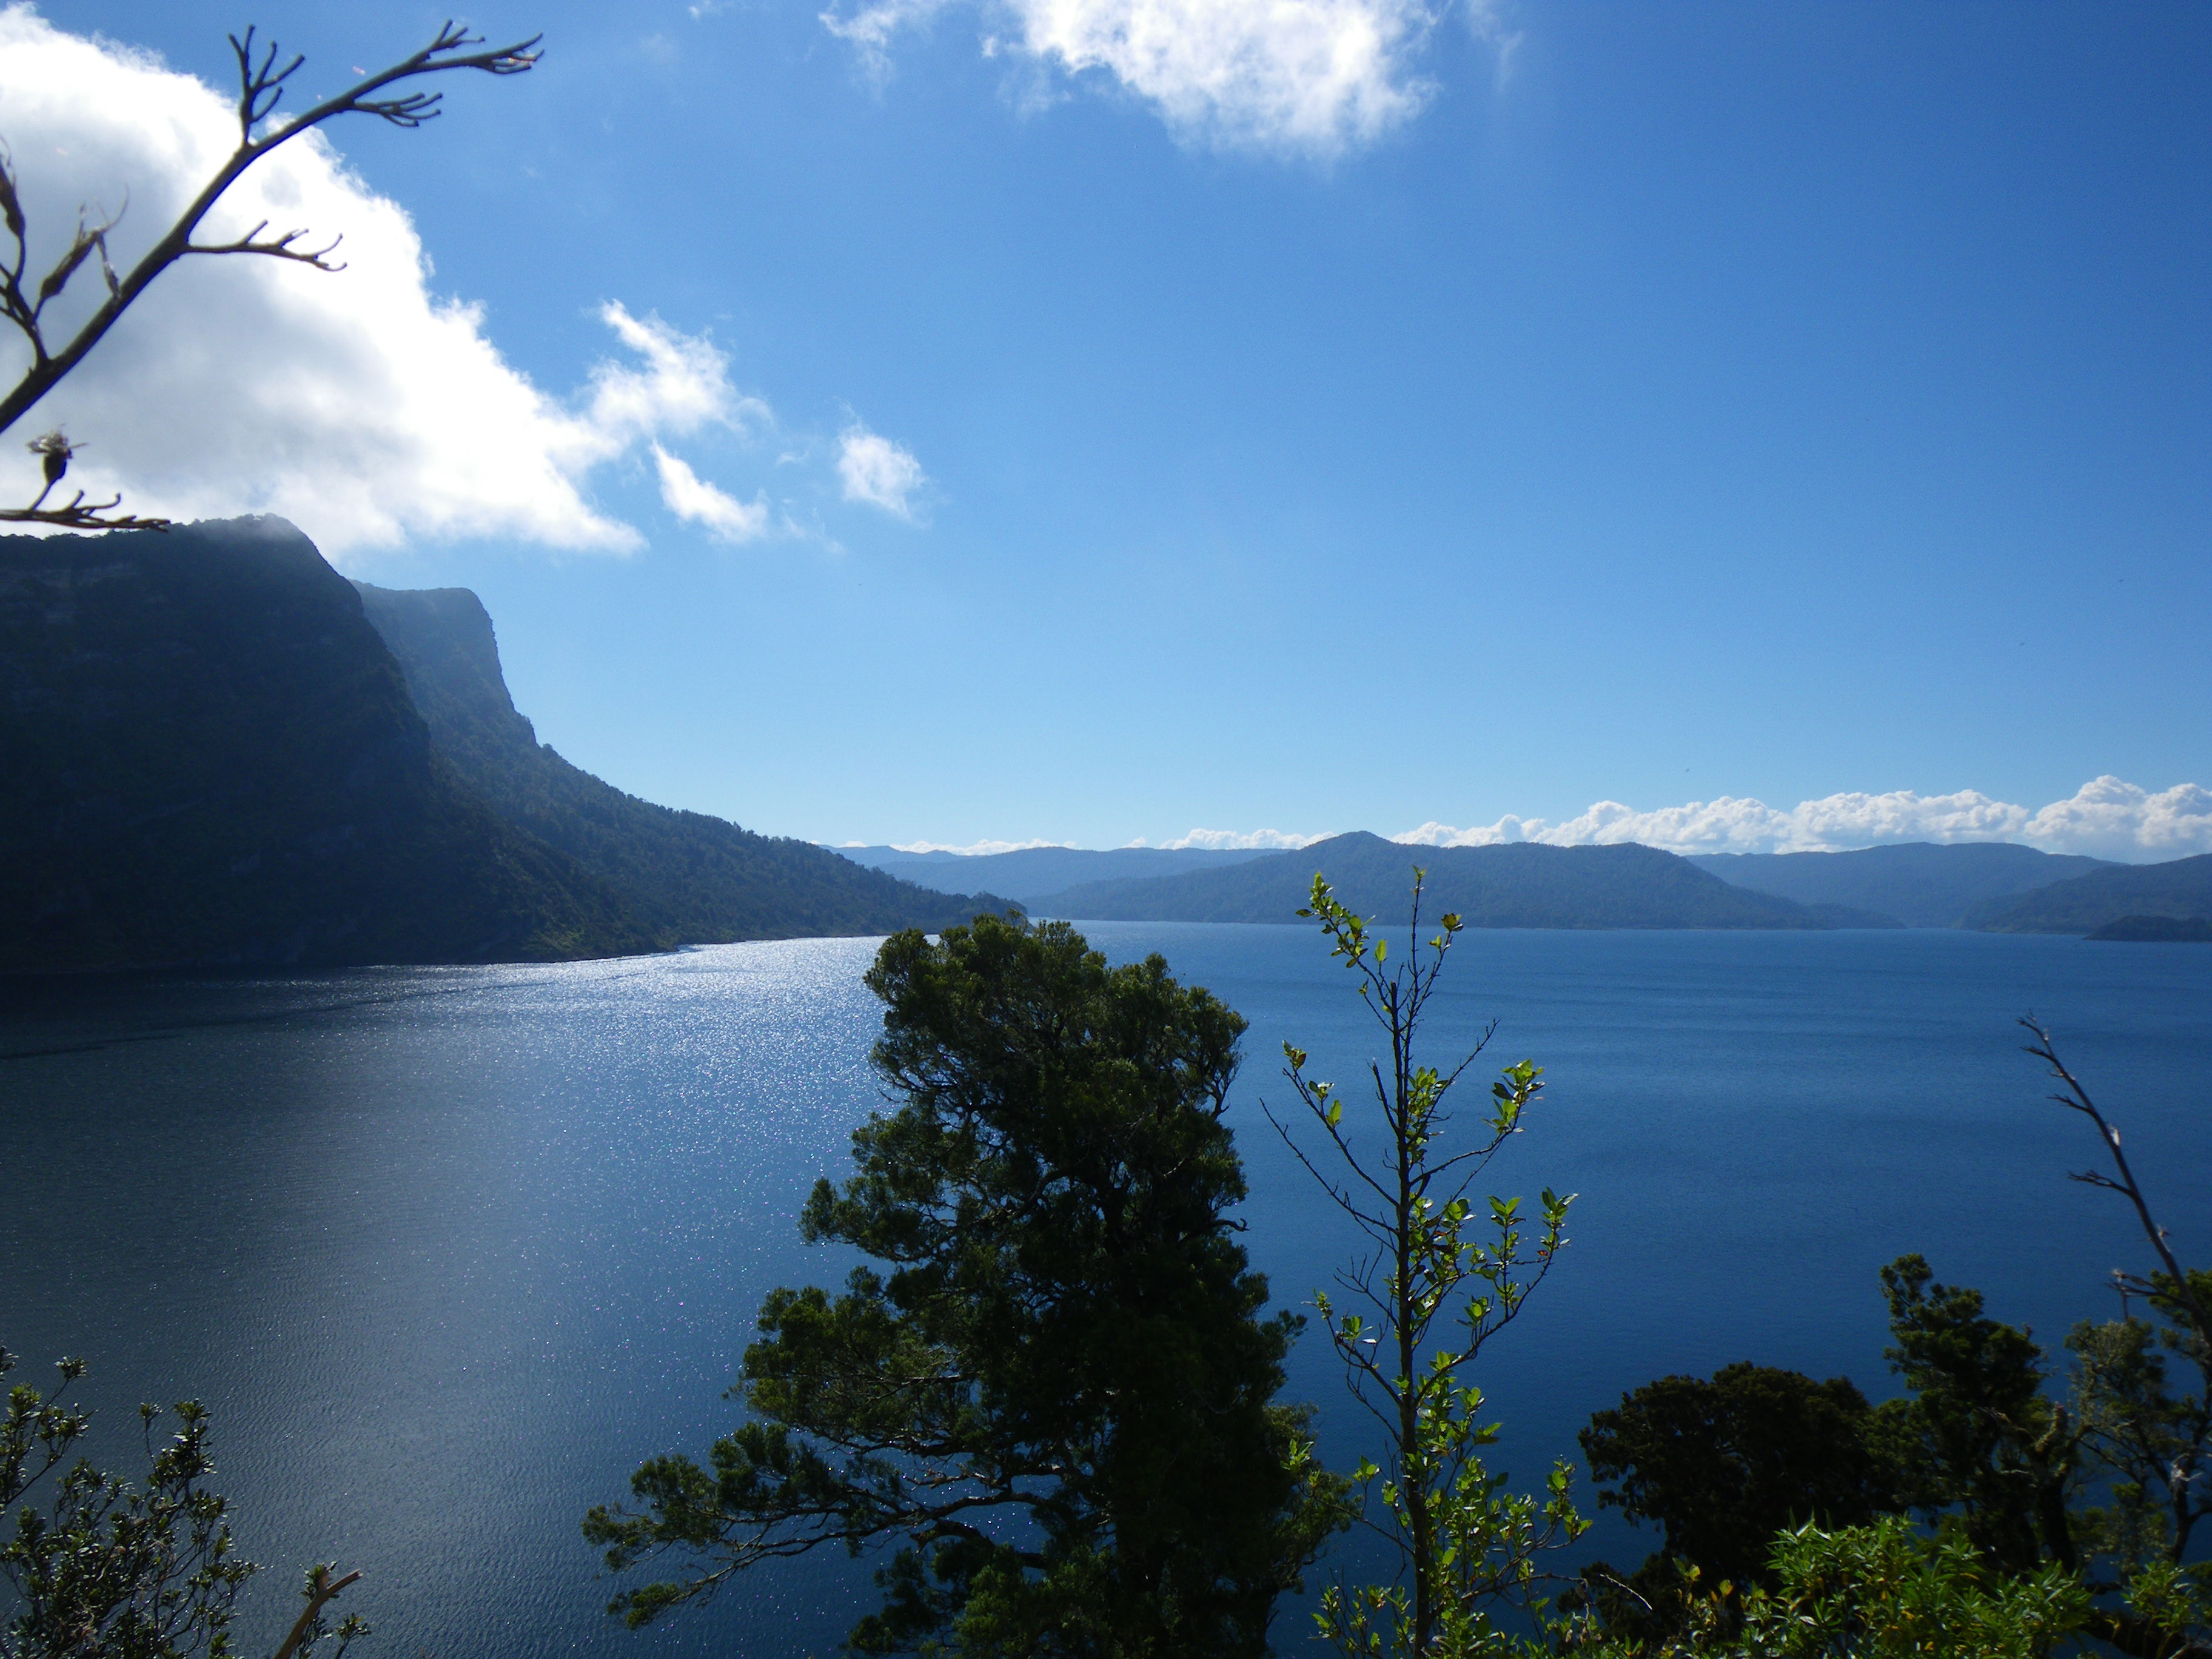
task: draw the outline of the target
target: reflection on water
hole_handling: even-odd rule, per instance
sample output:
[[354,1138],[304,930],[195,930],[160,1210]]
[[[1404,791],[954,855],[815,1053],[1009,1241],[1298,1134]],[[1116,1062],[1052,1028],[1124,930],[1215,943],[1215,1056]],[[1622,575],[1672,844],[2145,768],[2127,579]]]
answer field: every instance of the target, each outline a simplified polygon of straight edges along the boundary
[[[641,1637],[613,1625],[576,1521],[653,1451],[703,1448],[732,1409],[721,1401],[761,1296],[775,1283],[842,1278],[844,1261],[798,1243],[793,1218],[814,1178],[841,1171],[849,1130],[879,1099],[864,1061],[877,1010],[860,981],[869,940],[719,946],[661,958],[550,967],[371,970],[274,981],[141,981],[10,992],[0,1024],[1,1336],[33,1372],[65,1351],[92,1361],[93,1396],[115,1424],[138,1399],[198,1395],[216,1408],[222,1486],[238,1498],[245,1547],[273,1569],[253,1592],[255,1634],[286,1620],[294,1567],[316,1557],[368,1568],[358,1597],[385,1656],[830,1651],[866,1592],[866,1565],[830,1559],[768,1569],[700,1614]],[[1482,1379],[1508,1425],[1507,1462],[1533,1475],[1593,1410],[1648,1376],[1753,1358],[1886,1387],[1875,1266],[1910,1249],[2054,1342],[2071,1319],[2106,1311],[2100,1275],[2142,1255],[2110,1198],[2063,1181],[2095,1151],[2016,1050],[2012,1015],[2041,1012],[2124,1126],[2185,1248],[2212,1256],[2212,1223],[2193,1200],[2211,1166],[2212,950],[1928,933],[1785,935],[1501,933],[1467,938],[1438,1038],[1499,1018],[1498,1062],[1531,1054],[1547,1067],[1551,1101],[1495,1172],[1499,1190],[1578,1189],[1572,1249]],[[1252,1019],[1236,1117],[1251,1176],[1249,1246],[1285,1301],[1302,1301],[1349,1248],[1258,1114],[1286,1036],[1313,1050],[1317,1074],[1348,1079],[1371,1048],[1343,976],[1302,929],[1097,923],[1090,934],[1118,958],[1157,948]],[[1325,1451],[1348,1461],[1358,1432],[1320,1343],[1297,1354],[1293,1387],[1325,1406]],[[1649,1542],[1620,1536],[1600,1543],[1632,1559]]]

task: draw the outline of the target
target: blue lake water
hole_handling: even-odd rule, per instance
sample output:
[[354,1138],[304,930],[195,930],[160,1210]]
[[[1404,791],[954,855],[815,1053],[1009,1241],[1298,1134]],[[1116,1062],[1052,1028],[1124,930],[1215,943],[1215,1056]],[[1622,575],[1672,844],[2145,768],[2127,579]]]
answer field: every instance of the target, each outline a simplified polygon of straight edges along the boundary
[[[878,1010],[860,981],[869,940],[733,945],[617,963],[17,988],[0,1002],[0,1334],[33,1380],[62,1352],[88,1358],[112,1462],[132,1461],[123,1420],[137,1400],[205,1399],[246,1551],[271,1567],[247,1592],[249,1635],[289,1621],[295,1566],[319,1557],[368,1571],[354,1598],[386,1656],[829,1653],[868,1595],[865,1562],[772,1565],[660,1632],[627,1633],[599,1612],[608,1591],[576,1522],[650,1453],[704,1447],[735,1410],[722,1400],[762,1294],[778,1283],[836,1281],[847,1262],[797,1241],[794,1210],[816,1176],[843,1171],[848,1133],[879,1100],[865,1060]],[[2113,1311],[2103,1275],[2147,1254],[2117,1200],[2064,1179],[2098,1150],[2082,1121],[2054,1107],[2011,1019],[2039,1012],[2115,1118],[2185,1257],[2212,1257],[2212,949],[1943,933],[1696,933],[1497,932],[1466,935],[1436,1009],[1437,1054],[1498,1020],[1492,1058],[1546,1066],[1546,1104],[1493,1170],[1495,1191],[1576,1190],[1571,1247],[1519,1325],[1487,1352],[1480,1380],[1506,1426],[1501,1462],[1532,1480],[1593,1411],[1650,1376],[1754,1358],[1889,1390],[1876,1267],[1911,1249],[2054,1345],[2072,1321]],[[1250,1175],[1248,1246],[1285,1303],[1299,1304],[1347,1257],[1352,1242],[1259,1114],[1287,1097],[1276,1072],[1285,1036],[1312,1051],[1316,1073],[1348,1083],[1374,1047],[1345,975],[1304,928],[1096,923],[1085,931],[1117,960],[1156,949],[1251,1020],[1234,1119]],[[1323,1345],[1310,1336],[1294,1359],[1293,1392],[1322,1405],[1324,1455],[1347,1464],[1363,1443]],[[1610,1522],[1595,1543],[1628,1562],[1650,1545]],[[1306,1647],[1299,1620],[1284,1619],[1279,1645]]]

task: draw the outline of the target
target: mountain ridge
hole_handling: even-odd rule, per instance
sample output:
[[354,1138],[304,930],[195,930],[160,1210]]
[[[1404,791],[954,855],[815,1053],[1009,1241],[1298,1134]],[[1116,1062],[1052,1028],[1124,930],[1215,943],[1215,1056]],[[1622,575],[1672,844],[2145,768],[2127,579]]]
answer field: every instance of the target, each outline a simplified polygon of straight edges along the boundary
[[1027,906],[1044,896],[1091,882],[1176,873],[1194,869],[1225,867],[1271,854],[1279,849],[1232,849],[1128,848],[1095,849],[1065,847],[1024,848],[995,854],[904,853],[890,847],[833,848],[844,857],[912,879],[919,871],[975,870],[978,884]]
[[2130,919],[2136,923],[2212,921],[2212,853],[2148,865],[2113,866],[1984,905],[1969,918],[1969,925],[1988,932],[2091,934]]
[[1968,915],[1989,902],[2115,865],[2080,855],[2052,854],[2014,843],[1989,842],[1958,843],[1913,842],[1838,852],[1685,854],[1687,862],[1734,884],[1810,904],[1834,903],[1888,915],[1907,927],[1965,927]]
[[180,968],[325,967],[375,961],[541,960],[650,951],[664,943],[602,881],[491,813],[434,749],[400,672],[349,586],[289,523],[263,517],[112,535],[0,538],[0,971],[30,973]]
[[920,887],[804,841],[762,836],[722,819],[647,802],[585,772],[538,740],[532,723],[515,708],[505,683],[492,619],[476,594],[465,588],[405,590],[355,581],[366,615],[394,656],[435,747],[501,817],[561,853],[624,896],[647,922],[679,944],[719,943],[743,939],[888,933],[907,927],[941,927],[996,903],[989,894],[960,896]]
[[1356,832],[1217,871],[1087,884],[1041,901],[1039,913],[1085,920],[1291,922],[1307,898],[1314,872],[1327,874],[1342,902],[1364,914],[1390,919],[1402,911],[1416,865],[1427,871],[1425,906],[1433,915],[1455,910],[1474,927],[1811,929],[1895,926],[1889,919],[1835,908],[1819,909],[1727,884],[1672,854],[1636,844],[1568,848],[1521,842],[1477,848],[1419,848]]

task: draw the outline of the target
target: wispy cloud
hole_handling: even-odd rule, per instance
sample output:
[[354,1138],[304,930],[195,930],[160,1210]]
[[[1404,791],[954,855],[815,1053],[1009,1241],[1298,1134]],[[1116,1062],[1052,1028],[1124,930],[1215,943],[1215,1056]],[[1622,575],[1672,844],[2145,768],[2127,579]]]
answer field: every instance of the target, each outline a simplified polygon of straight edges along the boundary
[[738,394],[729,380],[727,356],[703,336],[685,335],[652,314],[639,319],[617,301],[602,305],[599,316],[638,362],[604,361],[592,370],[586,419],[607,445],[618,447],[633,439],[665,433],[689,434],[713,422],[742,429],[773,425],[774,415],[763,399]]
[[893,850],[910,854],[943,853],[963,856],[980,856],[1037,848],[1062,847],[1066,844],[1039,839],[1019,842],[983,840],[963,845],[949,845],[922,841],[908,843],[893,843]]
[[1556,845],[1640,843],[1677,852],[1780,852],[1849,849],[1898,842],[2018,841],[2049,850],[2128,860],[2168,858],[2212,851],[2212,791],[2188,783],[2154,793],[2108,775],[2085,784],[2071,799],[2033,809],[1969,790],[1936,796],[1902,791],[1882,793],[1838,793],[1780,811],[1754,799],[1728,797],[1644,811],[1611,800],[1596,803],[1575,818],[1557,822],[1507,815],[1491,825],[1463,829],[1433,822],[1392,837],[1405,843],[1473,847],[1523,840]]
[[870,504],[910,521],[915,517],[915,495],[927,481],[918,459],[908,449],[856,422],[842,433],[837,465],[845,500]]
[[[1152,106],[1179,136],[1217,147],[1290,151],[1327,157],[1372,143],[1417,115],[1434,90],[1413,64],[1440,13],[1428,0],[990,0],[981,9],[1009,32],[986,37],[986,52],[1012,51],[1073,77],[1099,71]],[[875,0],[847,11],[824,12],[824,26],[855,47],[872,72],[883,74],[896,34],[945,9],[949,0]]]
[[1136,848],[1153,846],[1168,850],[1198,848],[1215,850],[1254,849],[1296,849],[1328,838],[1327,835],[1314,835],[1267,829],[1241,831],[1194,828],[1176,839],[1154,843],[1140,838],[1126,844]]
[[757,539],[769,532],[770,511],[763,495],[749,503],[738,501],[714,485],[699,478],[689,465],[656,445],[653,446],[664,503],[680,520],[701,524],[722,540],[740,543]]
[[876,0],[844,16],[831,9],[820,13],[820,21],[830,33],[854,46],[871,75],[879,79],[888,76],[890,67],[890,48],[896,36],[906,28],[926,22],[945,7],[949,0]]

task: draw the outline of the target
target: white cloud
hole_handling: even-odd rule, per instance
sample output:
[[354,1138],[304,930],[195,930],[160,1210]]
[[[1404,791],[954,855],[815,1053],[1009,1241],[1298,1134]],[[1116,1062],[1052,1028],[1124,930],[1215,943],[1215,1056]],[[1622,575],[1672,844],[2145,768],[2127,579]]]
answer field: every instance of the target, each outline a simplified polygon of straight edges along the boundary
[[[1003,18],[1013,38],[988,37],[986,52],[1010,49],[1073,76],[1101,70],[1153,106],[1180,136],[1226,148],[1285,149],[1325,156],[1373,142],[1419,112],[1433,90],[1410,66],[1439,15],[1429,0],[988,0],[986,14]],[[876,0],[848,15],[823,13],[824,25],[858,48],[872,70],[882,71],[894,35],[942,9],[946,0]]]
[[750,503],[738,501],[714,485],[699,478],[688,463],[653,444],[664,502],[678,519],[703,525],[721,540],[744,542],[759,538],[769,532],[769,512],[764,495]]
[[[264,512],[289,517],[331,554],[398,544],[410,537],[498,536],[563,549],[629,551],[642,538],[590,499],[589,475],[646,441],[721,423],[743,430],[771,421],[766,405],[732,387],[725,356],[710,342],[610,302],[599,314],[631,356],[599,365],[574,400],[551,397],[507,362],[487,337],[483,307],[431,293],[424,249],[406,211],[363,185],[319,130],[276,149],[232,188],[203,230],[207,240],[233,238],[260,221],[344,237],[335,276],[259,257],[189,259],[170,269],[10,437],[59,424],[87,447],[70,478],[99,495],[121,490],[130,510],[185,518]],[[50,264],[67,243],[82,203],[130,201],[114,241],[119,265],[136,258],[228,155],[237,136],[231,105],[206,85],[134,50],[61,32],[19,3],[0,11],[0,134],[11,148],[32,228],[33,269]],[[36,492],[32,460],[12,441],[0,447],[0,495],[26,499]],[[88,313],[100,287],[95,271],[82,275],[58,306],[58,334]],[[0,332],[0,373],[12,384],[28,349],[11,329]],[[497,99],[489,82],[469,93]]]
[[919,854],[940,852],[963,856],[981,856],[1043,848],[1060,848],[1066,844],[1042,840],[1017,842],[983,840],[961,846],[921,842],[893,845],[892,850]]
[[1310,835],[1266,829],[1242,832],[1195,828],[1176,839],[1152,844],[1141,838],[1127,844],[1132,847],[1156,846],[1167,850],[1200,848],[1217,850],[1249,849],[1296,849],[1328,838],[1326,835]]
[[909,521],[915,517],[913,496],[927,480],[916,458],[903,447],[855,422],[842,434],[837,465],[845,500],[869,503]]
[[770,426],[775,417],[760,398],[738,394],[729,381],[726,357],[705,337],[684,335],[653,316],[636,319],[617,301],[602,306],[599,317],[642,362],[637,365],[604,361],[592,370],[587,421],[613,447],[664,432],[688,434],[712,422],[738,428]]
[[1680,853],[1842,850],[1903,842],[2020,841],[2054,852],[2083,853],[2114,859],[2161,859],[2212,850],[2212,792],[2189,783],[2154,794],[2109,775],[2085,785],[2072,799],[2033,811],[1972,791],[1927,797],[1911,791],[1835,794],[1782,811],[1756,799],[1728,797],[1642,812],[1616,801],[1597,802],[1577,817],[1558,823],[1507,815],[1492,824],[1462,830],[1433,821],[1392,838],[1406,843],[1471,847],[1525,840],[1554,845],[1639,843]]
[[2121,859],[2144,856],[2164,860],[2212,851],[2212,791],[2195,784],[2182,784],[2155,794],[2106,775],[2083,785],[2072,799],[2041,807],[2023,831],[2023,838],[2053,848]]
[[927,21],[944,8],[948,0],[878,0],[845,18],[830,10],[820,14],[820,21],[831,33],[856,48],[872,74],[880,78],[889,73],[889,50],[894,37],[904,28]]

